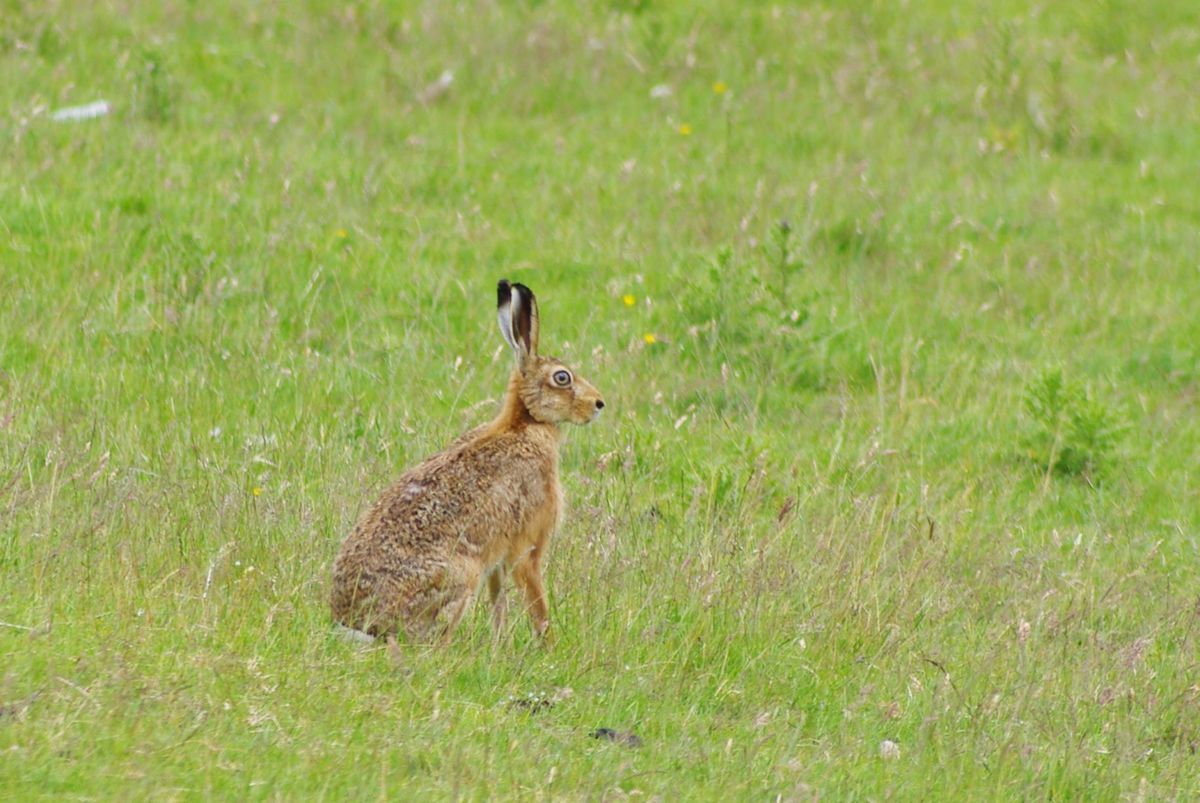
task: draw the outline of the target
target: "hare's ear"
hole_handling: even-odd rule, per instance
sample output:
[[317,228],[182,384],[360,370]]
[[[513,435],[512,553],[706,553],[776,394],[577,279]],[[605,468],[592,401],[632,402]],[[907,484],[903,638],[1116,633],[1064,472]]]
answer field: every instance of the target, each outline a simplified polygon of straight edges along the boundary
[[540,326],[538,310],[535,296],[529,288],[520,283],[512,284],[512,319],[513,333],[518,345],[524,352],[525,356],[532,357],[538,355],[538,343]]
[[502,334],[513,350],[520,363],[537,355],[537,348],[539,325],[536,300],[530,289],[519,283],[511,284],[505,280],[501,280],[498,286],[498,318]]
[[513,294],[511,284],[503,278],[498,284],[497,292],[498,300],[498,321],[502,335],[519,359],[520,349],[514,337],[514,330],[512,320]]

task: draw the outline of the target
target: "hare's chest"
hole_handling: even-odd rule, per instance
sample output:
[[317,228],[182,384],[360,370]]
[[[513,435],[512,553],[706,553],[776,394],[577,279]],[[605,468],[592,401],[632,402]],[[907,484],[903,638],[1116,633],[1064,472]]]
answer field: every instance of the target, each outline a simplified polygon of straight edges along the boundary
[[553,508],[551,528],[556,529],[561,523],[564,517],[566,504],[562,485],[555,476],[551,481],[552,489],[549,495]]
[[528,497],[532,503],[526,512],[527,515],[521,523],[518,539],[541,545],[557,527],[562,519],[565,506],[562,487],[555,475],[551,474],[540,478]]
[[558,526],[562,518],[565,505],[562,486],[555,475],[550,475],[539,478],[534,487],[530,489],[528,498],[531,503],[527,511],[528,516],[522,528],[534,535],[543,536],[547,535]]

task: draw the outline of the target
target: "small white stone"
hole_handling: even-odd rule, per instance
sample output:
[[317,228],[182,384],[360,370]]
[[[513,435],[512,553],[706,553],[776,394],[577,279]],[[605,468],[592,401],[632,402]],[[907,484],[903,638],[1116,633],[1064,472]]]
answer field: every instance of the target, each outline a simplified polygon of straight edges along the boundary
[[51,119],[57,122],[76,121],[86,120],[104,116],[110,113],[111,105],[103,99],[83,105],[62,108],[55,111],[50,115]]
[[900,757],[900,747],[896,742],[889,740],[883,740],[880,744],[879,752],[881,757],[888,760],[897,759]]
[[334,629],[335,633],[340,637],[348,641],[362,643],[370,643],[376,641],[375,637],[365,632],[350,628],[340,624],[336,624]]

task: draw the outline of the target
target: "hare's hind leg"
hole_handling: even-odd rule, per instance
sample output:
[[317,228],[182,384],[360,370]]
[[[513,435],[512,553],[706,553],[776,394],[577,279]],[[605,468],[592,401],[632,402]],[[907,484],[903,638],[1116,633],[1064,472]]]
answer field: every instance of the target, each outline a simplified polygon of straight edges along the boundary
[[448,602],[439,615],[441,634],[440,641],[442,646],[447,646],[450,642],[453,633],[475,596],[475,591],[464,589],[458,597]]
[[458,586],[445,566],[438,566],[422,574],[419,579],[412,583],[403,595],[400,620],[402,628],[411,643],[427,645],[436,642],[443,633],[443,611],[458,598]]
[[335,621],[352,632],[358,632],[370,638],[384,636],[395,631],[399,620],[402,586],[392,578],[359,571],[348,579],[344,579],[333,591],[332,605]]
[[455,562],[438,572],[431,580],[429,587],[414,597],[410,604],[410,613],[406,618],[409,632],[418,636],[423,643],[438,641],[445,645],[477,594],[482,579],[480,568],[476,563],[464,560]]
[[407,614],[404,618],[403,627],[410,642],[424,645],[445,644],[469,604],[471,597],[456,588],[439,589],[435,594],[424,594],[419,603],[411,605]]
[[437,616],[440,623],[442,646],[448,645],[453,633],[478,593],[480,581],[477,569],[468,581],[456,586],[456,593],[449,598]]

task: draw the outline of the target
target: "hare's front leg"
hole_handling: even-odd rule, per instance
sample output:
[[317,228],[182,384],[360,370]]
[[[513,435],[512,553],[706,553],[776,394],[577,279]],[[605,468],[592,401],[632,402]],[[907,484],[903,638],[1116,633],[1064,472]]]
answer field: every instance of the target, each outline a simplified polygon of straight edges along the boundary
[[540,559],[543,550],[539,547],[535,547],[513,567],[512,574],[515,583],[524,593],[527,609],[533,622],[535,632],[539,637],[548,638],[549,618],[544,584],[540,574]]
[[499,641],[503,634],[506,622],[506,603],[504,595],[503,582],[504,567],[501,563],[488,574],[488,587],[492,611],[492,620],[494,640]]

